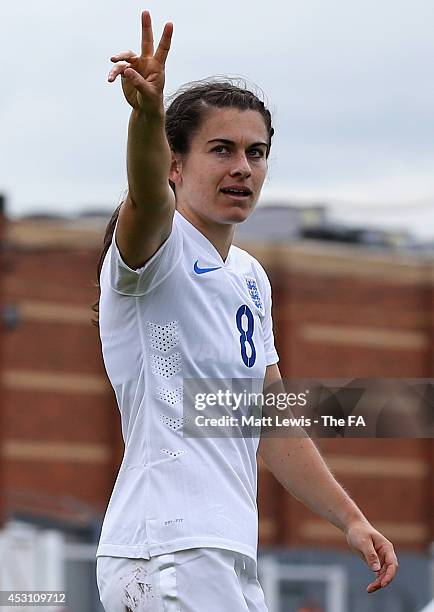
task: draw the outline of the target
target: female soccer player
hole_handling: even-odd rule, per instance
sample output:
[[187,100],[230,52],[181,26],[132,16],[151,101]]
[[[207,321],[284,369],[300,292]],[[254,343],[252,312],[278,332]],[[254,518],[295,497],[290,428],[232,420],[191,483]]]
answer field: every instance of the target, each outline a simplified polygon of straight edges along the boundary
[[100,289],[99,322],[104,362],[119,405],[125,453],[105,517],[97,554],[97,579],[101,600],[107,612],[130,610],[208,612],[263,612],[267,610],[257,576],[256,451],[288,490],[343,530],[349,543],[378,575],[368,587],[370,593],[390,583],[398,565],[391,543],[375,530],[332,476],[309,438],[261,438],[247,437],[184,437],[183,382],[187,379],[258,379],[267,385],[280,379],[272,331],[270,286],[263,268],[248,253],[232,246],[235,225],[247,219],[255,207],[264,181],[273,133],[270,113],[255,94],[228,81],[216,80],[189,85],[163,110],[164,69],[171,42],[173,24],[167,23],[155,54],[149,11],[143,11],[141,55],[129,51],[113,56],[109,82],[121,75],[124,95],[131,107],[127,152],[128,194],[108,225],[99,268]]

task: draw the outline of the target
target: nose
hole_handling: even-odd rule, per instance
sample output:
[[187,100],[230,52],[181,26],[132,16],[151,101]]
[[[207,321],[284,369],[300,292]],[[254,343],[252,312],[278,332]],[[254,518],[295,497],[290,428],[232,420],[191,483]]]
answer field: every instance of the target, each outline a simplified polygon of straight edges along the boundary
[[242,176],[245,178],[251,177],[251,168],[248,160],[244,154],[237,156],[236,160],[234,160],[234,166],[229,175],[233,177],[238,176]]

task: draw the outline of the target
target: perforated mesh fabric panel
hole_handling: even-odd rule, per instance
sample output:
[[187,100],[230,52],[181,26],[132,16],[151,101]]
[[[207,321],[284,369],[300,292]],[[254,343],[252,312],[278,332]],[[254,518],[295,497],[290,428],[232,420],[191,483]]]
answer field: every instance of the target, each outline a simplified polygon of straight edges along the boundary
[[178,431],[183,425],[183,424],[187,422],[187,418],[185,417],[173,418],[167,416],[161,413],[160,418],[160,419],[164,425],[168,426],[170,428],[174,431]]
[[163,401],[167,404],[172,406],[182,401],[183,397],[183,387],[181,386],[174,389],[169,389],[162,387],[156,387],[155,392],[156,398]]
[[181,359],[181,355],[178,351],[166,357],[158,355],[151,354],[150,358],[151,360],[151,369],[153,374],[159,375],[167,379],[178,373],[182,367]]
[[175,457],[185,454],[186,452],[187,451],[183,450],[176,451],[163,448],[161,451],[170,456]]
[[161,325],[149,322],[148,323],[148,332],[150,344],[152,348],[161,352],[166,353],[179,344],[179,328],[178,321],[176,320],[165,325]]

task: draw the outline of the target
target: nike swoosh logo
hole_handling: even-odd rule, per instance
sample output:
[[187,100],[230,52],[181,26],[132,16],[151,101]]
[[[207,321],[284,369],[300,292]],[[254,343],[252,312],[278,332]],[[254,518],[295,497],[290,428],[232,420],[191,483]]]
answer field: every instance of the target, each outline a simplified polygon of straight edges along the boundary
[[199,274],[203,274],[209,272],[211,272],[217,270],[221,268],[221,266],[209,268],[200,268],[198,265],[198,260],[197,260],[194,265],[194,269],[195,273]]

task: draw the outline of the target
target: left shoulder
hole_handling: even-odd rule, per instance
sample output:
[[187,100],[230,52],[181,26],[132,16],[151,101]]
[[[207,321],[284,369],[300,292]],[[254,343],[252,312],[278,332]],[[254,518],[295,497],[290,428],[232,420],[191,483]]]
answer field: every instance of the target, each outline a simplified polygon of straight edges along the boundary
[[255,257],[245,250],[235,246],[232,246],[234,253],[236,263],[236,267],[240,274],[249,277],[254,277],[261,290],[266,292],[270,291],[270,283],[266,271],[260,263]]
[[266,273],[263,267],[256,258],[247,251],[236,246],[233,244],[231,248],[236,259],[237,263],[248,263],[256,269],[262,274],[266,276]]

